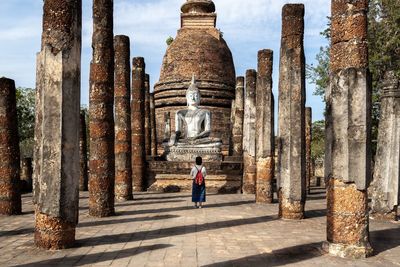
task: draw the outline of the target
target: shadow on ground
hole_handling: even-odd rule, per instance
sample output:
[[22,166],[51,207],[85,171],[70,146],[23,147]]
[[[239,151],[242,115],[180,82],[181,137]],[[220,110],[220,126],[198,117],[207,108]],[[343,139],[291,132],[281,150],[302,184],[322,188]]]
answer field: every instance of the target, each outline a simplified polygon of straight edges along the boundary
[[[136,206],[147,205],[157,204],[172,203],[184,202],[186,200],[182,199],[173,199],[164,201],[160,200],[154,201],[142,201],[146,199],[143,199],[139,200],[133,200],[125,202],[117,202],[114,204],[115,208],[122,207]],[[82,206],[78,208],[81,210],[87,210],[90,208],[87,206]]]
[[[138,210],[124,211],[118,212],[118,215],[125,216],[129,215],[148,214],[156,213],[171,212],[189,210],[194,208],[190,205],[191,206],[184,206],[167,208],[157,209]],[[250,204],[255,204],[255,201],[238,201],[236,202],[228,202],[222,203],[208,204],[204,204],[205,208],[216,208],[234,206]]]
[[316,257],[318,257],[323,254],[321,250],[322,242],[318,242],[316,243],[304,244],[281,249],[275,250],[271,253],[266,253],[233,260],[202,266],[205,267],[242,266],[258,266],[262,267],[269,266],[280,266],[289,264],[293,264],[299,262]]
[[326,209],[321,209],[317,210],[306,210],[305,212],[305,216],[306,220],[308,218],[313,218],[322,217],[326,216]]
[[[102,225],[107,225],[127,223],[135,222],[140,221],[149,221],[164,220],[181,217],[177,215],[170,215],[165,215],[150,216],[135,218],[113,219],[108,219],[111,218],[116,218],[114,217],[108,217],[104,219],[104,218],[98,219],[100,218],[92,218],[97,220],[95,221],[87,221],[79,223],[77,227],[79,228],[99,226]],[[20,229],[7,231],[0,231],[0,237],[3,236],[11,236],[29,234],[33,233],[34,229],[35,228],[24,228]]]
[[393,228],[382,230],[374,231],[370,232],[370,241],[372,246],[374,250],[374,254],[376,255],[390,249],[400,246],[400,225],[398,224],[392,224],[398,228]]
[[90,264],[94,264],[106,261],[114,260],[124,258],[128,258],[138,254],[150,251],[167,248],[173,246],[168,244],[158,244],[154,245],[138,247],[117,251],[103,252],[85,255],[69,256],[46,260],[27,264],[17,265],[21,267],[45,266],[53,266],[57,265],[68,266],[80,266]]
[[209,223],[188,225],[145,231],[129,233],[124,233],[120,234],[99,236],[83,239],[81,239],[78,241],[81,246],[91,246],[122,243],[143,240],[148,240],[161,238],[180,235],[196,232],[219,229],[238,226],[252,224],[263,223],[271,221],[278,219],[277,216],[262,216],[251,218],[230,220],[226,221],[221,221]]

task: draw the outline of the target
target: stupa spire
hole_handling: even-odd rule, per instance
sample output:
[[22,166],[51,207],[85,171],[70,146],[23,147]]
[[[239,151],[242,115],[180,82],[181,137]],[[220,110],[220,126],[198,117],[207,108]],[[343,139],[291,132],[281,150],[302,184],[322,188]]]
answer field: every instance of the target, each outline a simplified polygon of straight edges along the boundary
[[182,5],[181,9],[182,13],[214,13],[215,11],[215,5],[212,0],[187,0],[185,4]]
[[187,0],[181,7],[182,14],[181,15],[181,28],[193,28],[200,29],[215,28],[216,24],[216,20],[215,5],[212,0]]

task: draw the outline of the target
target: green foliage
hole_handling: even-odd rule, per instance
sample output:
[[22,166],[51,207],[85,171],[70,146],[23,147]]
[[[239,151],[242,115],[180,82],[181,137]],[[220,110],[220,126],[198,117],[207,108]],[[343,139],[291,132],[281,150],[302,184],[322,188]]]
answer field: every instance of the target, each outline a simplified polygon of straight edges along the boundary
[[372,74],[373,86],[375,88],[379,88],[384,77],[384,73],[388,70],[394,70],[400,78],[400,1],[396,0],[370,0],[369,5],[369,29],[368,33],[369,55],[369,66]]
[[166,40],[167,45],[169,46],[173,43],[174,39],[173,37],[169,36]]
[[321,121],[317,121],[313,122],[312,127],[312,131],[311,156],[313,160],[318,161],[324,160],[325,146],[325,121],[323,120],[319,120]]
[[17,108],[18,124],[21,157],[32,157],[33,153],[34,135],[35,113],[35,89],[27,88],[23,88],[19,87],[16,91]]
[[[306,78],[312,83],[316,84],[315,90],[313,94],[317,96],[321,96],[323,101],[325,101],[325,91],[329,85],[329,75],[330,53],[330,46],[328,45],[324,47],[320,47],[320,50],[316,56],[317,65],[315,67],[312,63],[311,65],[306,64]],[[328,21],[327,28],[323,31],[319,34],[329,41],[330,41],[331,31],[331,18],[327,17]]]
[[323,101],[325,101],[324,97],[326,88],[329,86],[329,45],[324,47],[320,47],[320,52],[316,55],[317,64],[315,67],[313,64],[309,65],[306,65],[306,76],[308,80],[316,85],[315,90],[313,94],[322,97]]
[[[374,154],[376,150],[376,143],[380,114],[380,87],[383,81],[386,70],[394,70],[400,78],[400,0],[370,0],[369,4],[368,23],[369,66],[372,78],[372,141],[373,139],[372,149]],[[316,66],[311,65],[307,67],[307,78],[317,86],[313,95],[320,95],[324,100],[325,90],[329,84],[329,46],[321,48],[319,52],[316,56],[317,64]],[[320,33],[328,40],[330,39],[330,22],[327,29]]]

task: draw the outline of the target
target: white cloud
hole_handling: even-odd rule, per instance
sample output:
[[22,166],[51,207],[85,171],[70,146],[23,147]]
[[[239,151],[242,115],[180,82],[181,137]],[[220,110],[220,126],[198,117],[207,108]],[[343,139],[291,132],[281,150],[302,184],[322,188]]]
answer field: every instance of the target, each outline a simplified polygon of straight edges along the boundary
[[[326,26],[326,17],[330,12],[330,0],[252,0],[248,1],[238,0],[214,0],[218,14],[217,27],[221,29],[232,51],[238,75],[243,75],[247,68],[256,68],[256,57],[258,49],[269,48],[274,49],[274,77],[275,91],[277,84],[281,23],[281,13],[283,5],[288,2],[305,4],[305,40],[307,61],[312,62],[321,45],[326,43],[319,34]],[[166,49],[165,39],[170,35],[174,37],[180,26],[180,8],[185,0],[114,0],[114,33],[128,35],[131,39],[131,47],[132,55],[146,57],[147,72],[151,75],[152,85],[158,80],[162,59]],[[0,60],[0,75],[4,74],[18,78],[16,82],[25,86],[35,86],[35,54],[40,48],[40,43],[42,8],[42,1],[33,1],[29,5],[26,0],[0,0],[0,7]],[[83,1],[83,29],[82,82],[82,100],[87,103],[88,95],[88,88],[89,66],[91,55],[92,15],[91,9],[92,1]]]

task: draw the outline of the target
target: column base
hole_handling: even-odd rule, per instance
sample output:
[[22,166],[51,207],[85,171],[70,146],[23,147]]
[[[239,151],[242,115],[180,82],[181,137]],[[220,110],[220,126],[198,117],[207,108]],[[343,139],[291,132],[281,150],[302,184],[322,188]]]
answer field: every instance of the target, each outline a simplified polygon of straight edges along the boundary
[[246,153],[245,153],[243,157],[243,179],[242,190],[243,194],[255,194],[256,192],[256,183],[257,175],[256,173],[257,169],[255,157],[251,156]]
[[59,218],[52,217],[41,213],[37,211],[35,213],[35,225],[34,242],[37,247],[49,250],[57,250],[69,248],[73,246],[75,242],[75,224],[67,222]]
[[122,195],[120,196],[116,195],[115,198],[116,201],[119,202],[124,202],[133,200],[133,195]]
[[304,213],[305,215],[304,209],[304,205],[305,204],[300,201],[295,201],[289,202],[288,200],[281,197],[282,194],[280,192],[279,207],[279,216],[281,219],[294,220],[299,220],[304,219]]
[[131,187],[131,185],[123,184],[116,184],[115,187],[115,200],[118,202],[122,202],[126,201],[133,200],[133,194],[130,187]]
[[110,209],[97,209],[89,207],[89,214],[90,216],[100,218],[113,216],[115,215],[115,211],[114,208]]
[[[242,186],[242,190],[243,194],[255,194],[256,190],[255,189],[256,185],[252,184],[245,184]],[[248,173],[247,176],[249,175]],[[255,174],[254,175],[255,177]]]
[[273,157],[269,157],[265,158],[259,158],[257,161],[257,170],[256,193],[256,203],[264,203],[269,204],[273,203],[273,191],[272,182],[274,174],[274,161]]
[[384,221],[398,221],[397,207],[396,206],[396,210],[394,210],[388,213],[383,213],[375,212],[371,211],[369,215],[370,218],[375,220]]
[[368,257],[372,255],[373,251],[373,250],[369,243],[368,243],[364,246],[351,245],[345,244],[341,244],[331,243],[327,241],[323,243],[322,247],[325,252],[326,252],[333,256],[335,256],[343,258],[360,259]]
[[263,203],[268,204],[272,204],[273,202],[273,193],[272,184],[268,182],[263,183],[257,182],[256,189],[256,203],[263,204]]
[[21,202],[20,200],[14,201],[0,200],[0,215],[5,215],[10,216],[15,215],[19,215],[22,213],[21,210]]

